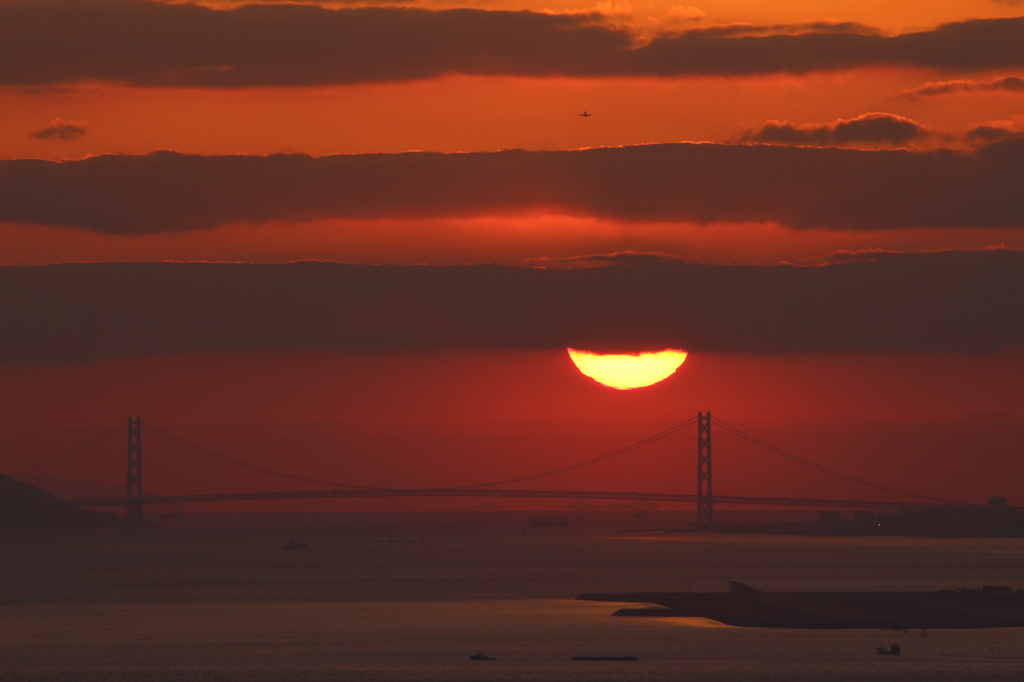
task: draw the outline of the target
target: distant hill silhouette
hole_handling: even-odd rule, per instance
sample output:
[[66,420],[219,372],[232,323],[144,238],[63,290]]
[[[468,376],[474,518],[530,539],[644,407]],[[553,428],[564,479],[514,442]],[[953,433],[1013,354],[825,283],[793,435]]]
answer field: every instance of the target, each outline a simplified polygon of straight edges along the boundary
[[78,479],[35,476],[27,476],[19,480],[24,483],[37,487],[63,500],[111,498],[123,497],[125,493],[124,483],[118,486],[101,484],[96,482]]
[[0,528],[66,527],[117,526],[121,522],[115,514],[85,510],[58,498],[43,490],[0,474]]

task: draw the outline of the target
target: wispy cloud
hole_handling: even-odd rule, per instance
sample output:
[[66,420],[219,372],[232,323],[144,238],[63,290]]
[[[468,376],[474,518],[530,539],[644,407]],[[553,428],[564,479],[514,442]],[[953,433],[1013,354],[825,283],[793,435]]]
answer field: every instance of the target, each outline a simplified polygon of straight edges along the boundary
[[639,252],[630,250],[605,254],[591,254],[567,257],[545,257],[533,258],[523,261],[519,264],[526,267],[537,267],[548,269],[566,270],[583,268],[604,267],[615,265],[626,266],[648,265],[656,263],[683,262],[679,255],[654,252]]
[[991,142],[1016,136],[1020,134],[1016,131],[1014,121],[991,121],[989,122],[975,126],[968,130],[965,137],[968,142],[985,144]]
[[1018,94],[1024,94],[1024,78],[1013,76],[1006,76],[984,81],[966,80],[957,80],[932,82],[906,90],[899,95],[903,97],[924,97],[945,95],[1002,92]]
[[899,145],[929,137],[934,134],[924,126],[914,120],[894,114],[873,112],[850,119],[841,119],[833,122],[796,124],[786,121],[768,121],[760,128],[743,134],[740,140],[744,142],[795,145],[836,146],[866,144]]
[[657,6],[651,5],[643,5],[636,7],[631,2],[615,2],[611,0],[605,0],[588,9],[551,10],[547,9],[541,13],[573,17],[593,25],[631,34],[634,46],[643,45],[660,36],[681,34],[693,28],[695,23],[704,19],[706,13],[698,8],[686,5]]
[[65,121],[59,117],[52,120],[45,126],[37,130],[30,133],[30,137],[45,140],[53,140],[70,141],[81,137],[87,133],[89,128],[89,123],[86,121]]

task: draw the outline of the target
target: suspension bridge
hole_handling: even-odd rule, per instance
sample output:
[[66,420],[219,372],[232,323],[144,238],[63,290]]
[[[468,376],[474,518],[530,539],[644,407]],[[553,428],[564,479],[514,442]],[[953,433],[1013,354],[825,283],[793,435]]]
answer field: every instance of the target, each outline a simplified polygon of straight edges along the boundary
[[[146,423],[147,453],[159,442],[164,450],[156,457],[148,454],[143,467],[143,421],[134,417],[72,449],[15,473],[12,477],[30,482],[57,471],[70,478],[96,482],[113,481],[118,465],[109,452],[99,458],[90,455],[109,449],[109,444],[127,436],[126,477],[123,495],[68,500],[82,507],[123,507],[128,523],[141,523],[146,506],[261,500],[409,497],[537,498],[695,504],[699,526],[713,525],[715,505],[812,507],[822,509],[884,510],[921,509],[960,504],[854,476],[791,453],[763,441],[705,412],[653,435],[613,451],[534,473],[523,473],[480,483],[459,482],[429,487],[374,485],[334,481],[276,469],[209,449],[154,424]],[[807,490],[830,490],[829,498],[805,494]],[[765,480],[775,495],[764,495]]]

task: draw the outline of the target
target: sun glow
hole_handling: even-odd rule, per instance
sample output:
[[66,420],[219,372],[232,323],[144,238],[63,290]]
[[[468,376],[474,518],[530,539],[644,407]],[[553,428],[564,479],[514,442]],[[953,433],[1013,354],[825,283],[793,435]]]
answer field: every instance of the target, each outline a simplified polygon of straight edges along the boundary
[[601,384],[619,390],[627,390],[649,386],[668,378],[682,365],[688,355],[685,351],[674,349],[667,349],[655,352],[645,352],[633,354],[602,354],[568,348],[569,356],[581,373]]

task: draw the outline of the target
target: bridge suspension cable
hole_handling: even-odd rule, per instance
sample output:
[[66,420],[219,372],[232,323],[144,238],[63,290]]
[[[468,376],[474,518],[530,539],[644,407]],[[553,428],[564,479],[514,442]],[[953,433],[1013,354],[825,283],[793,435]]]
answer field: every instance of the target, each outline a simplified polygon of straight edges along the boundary
[[658,441],[675,433],[693,424],[698,419],[694,417],[688,420],[647,438],[617,450],[585,461],[536,474],[505,480],[472,485],[443,488],[447,490],[463,490],[504,485],[542,478],[570,471],[614,458]]
[[[694,417],[668,429],[625,447],[588,460],[540,473],[505,480],[471,485],[437,488],[437,490],[466,490],[504,485],[547,477],[584,467],[617,457],[665,438],[693,424],[698,418]],[[304,477],[275,470],[246,462],[214,451],[210,449],[177,436],[147,422],[148,429],[169,440],[190,449],[213,458],[263,473],[293,480],[321,485],[347,488],[357,490],[376,491],[391,490],[392,488],[353,485]]]
[[12,475],[12,478],[18,479],[68,459],[89,449],[107,440],[125,429],[127,421],[122,421],[121,423],[100,435],[62,454],[16,473]]
[[799,464],[842,479],[865,486],[884,491],[901,495],[943,504],[958,504],[952,501],[919,494],[865,480],[810,461],[771,445],[724,422],[717,418],[712,418],[715,425],[744,440],[760,447],[779,456]]
[[216,452],[198,444],[188,441],[147,422],[147,429],[177,444],[213,458],[255,471],[283,478],[314,484],[364,490],[379,490],[382,489],[334,482],[300,476],[271,469],[250,463]]

